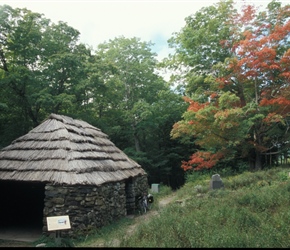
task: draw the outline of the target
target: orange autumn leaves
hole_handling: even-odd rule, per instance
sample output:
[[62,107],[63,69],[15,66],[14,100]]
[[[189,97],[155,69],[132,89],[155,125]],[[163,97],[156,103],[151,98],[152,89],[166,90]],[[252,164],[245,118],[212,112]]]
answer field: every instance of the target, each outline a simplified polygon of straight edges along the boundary
[[[237,147],[236,152],[240,150],[244,155],[254,147],[255,152],[265,152],[269,146],[269,135],[263,142],[265,126],[271,127],[278,123],[285,124],[285,119],[290,116],[290,18],[290,5],[279,9],[274,17],[265,13],[258,15],[252,6],[246,6],[241,15],[234,17],[233,21],[240,29],[234,27],[232,32],[237,32],[227,41],[220,41],[225,46],[230,46],[233,56],[227,59],[224,64],[227,70],[217,76],[214,82],[218,83],[215,90],[211,90],[211,96],[216,100],[212,103],[202,102],[187,97],[183,99],[190,104],[187,111],[183,116],[183,120],[174,125],[171,134],[173,138],[185,136],[194,138],[194,143],[198,146],[195,153],[191,155],[189,161],[182,161],[182,168],[186,171],[192,169],[196,170],[212,168],[224,158],[233,156],[232,148]],[[244,140],[243,144],[247,145],[241,151],[239,140]],[[231,99],[235,94],[239,99]],[[230,104],[226,106],[227,100]],[[224,93],[231,93],[230,96]],[[222,96],[225,100],[221,101]]]

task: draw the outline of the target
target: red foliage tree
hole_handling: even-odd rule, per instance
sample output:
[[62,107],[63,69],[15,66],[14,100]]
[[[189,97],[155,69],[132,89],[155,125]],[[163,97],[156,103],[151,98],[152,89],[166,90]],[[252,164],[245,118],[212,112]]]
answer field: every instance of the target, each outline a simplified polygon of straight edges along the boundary
[[189,103],[189,107],[182,120],[175,124],[171,133],[173,138],[192,135],[195,139],[195,143],[202,148],[192,155],[189,161],[182,161],[182,167],[185,171],[193,168],[197,170],[214,167],[221,160],[229,160],[235,157],[247,158],[251,166],[256,169],[262,169],[262,156],[270,155],[275,147],[275,153],[281,153],[288,150],[288,144],[290,137],[288,132],[290,111],[290,43],[290,5],[282,6],[278,2],[272,1],[268,6],[267,10],[259,13],[252,5],[244,6],[241,14],[233,16],[233,32],[228,41],[220,41],[224,46],[228,46],[232,53],[232,57],[226,59],[224,63],[216,67],[217,76],[213,84],[214,88],[210,95],[216,100],[210,103],[203,103],[186,98]]

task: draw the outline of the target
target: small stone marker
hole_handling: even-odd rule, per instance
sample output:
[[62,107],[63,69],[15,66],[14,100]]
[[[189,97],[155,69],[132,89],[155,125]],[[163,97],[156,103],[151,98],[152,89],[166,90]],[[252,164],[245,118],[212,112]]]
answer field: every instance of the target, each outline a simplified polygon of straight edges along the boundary
[[210,189],[216,189],[223,188],[224,186],[223,181],[222,183],[222,179],[221,179],[219,174],[215,174],[214,176],[213,174],[210,182]]
[[159,193],[159,184],[151,184],[151,191],[155,193]]

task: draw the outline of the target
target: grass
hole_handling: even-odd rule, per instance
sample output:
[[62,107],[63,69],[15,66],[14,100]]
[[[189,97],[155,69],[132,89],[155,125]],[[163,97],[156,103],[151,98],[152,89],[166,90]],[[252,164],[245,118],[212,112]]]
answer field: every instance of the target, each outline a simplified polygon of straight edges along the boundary
[[[88,247],[102,239],[104,248],[114,246],[113,239],[119,239],[118,247],[140,247],[201,248],[224,248],[228,247],[235,248],[290,248],[290,201],[289,197],[290,191],[289,167],[280,167],[256,172],[246,172],[236,175],[221,177],[224,183],[224,189],[209,190],[210,175],[199,178],[189,178],[183,187],[174,192],[177,201],[184,202],[172,202],[162,209],[157,206],[152,208],[159,211],[159,216],[154,216],[146,223],[140,223],[131,237],[126,237],[126,228],[133,223],[135,219],[125,218],[94,233],[83,238],[74,241],[74,247]],[[160,193],[154,195],[154,204],[158,204],[158,200],[164,196],[172,193],[170,188],[161,186]]]

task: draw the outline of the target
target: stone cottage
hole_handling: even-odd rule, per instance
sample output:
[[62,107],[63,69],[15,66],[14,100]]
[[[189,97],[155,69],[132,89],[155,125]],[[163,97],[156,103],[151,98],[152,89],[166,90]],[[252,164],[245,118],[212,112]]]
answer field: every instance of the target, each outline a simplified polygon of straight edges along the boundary
[[89,230],[99,228],[127,215],[134,213],[136,196],[148,189],[147,175],[140,165],[131,159],[111,142],[101,130],[81,120],[77,120],[63,115],[51,114],[45,121],[25,135],[18,138],[0,151],[0,198],[1,202],[0,215],[1,226],[13,224],[17,227],[18,223],[31,225],[35,224],[41,227],[43,234],[51,234],[47,227],[47,217],[68,215],[70,220],[71,228],[62,232],[62,234],[72,236],[85,233]]

